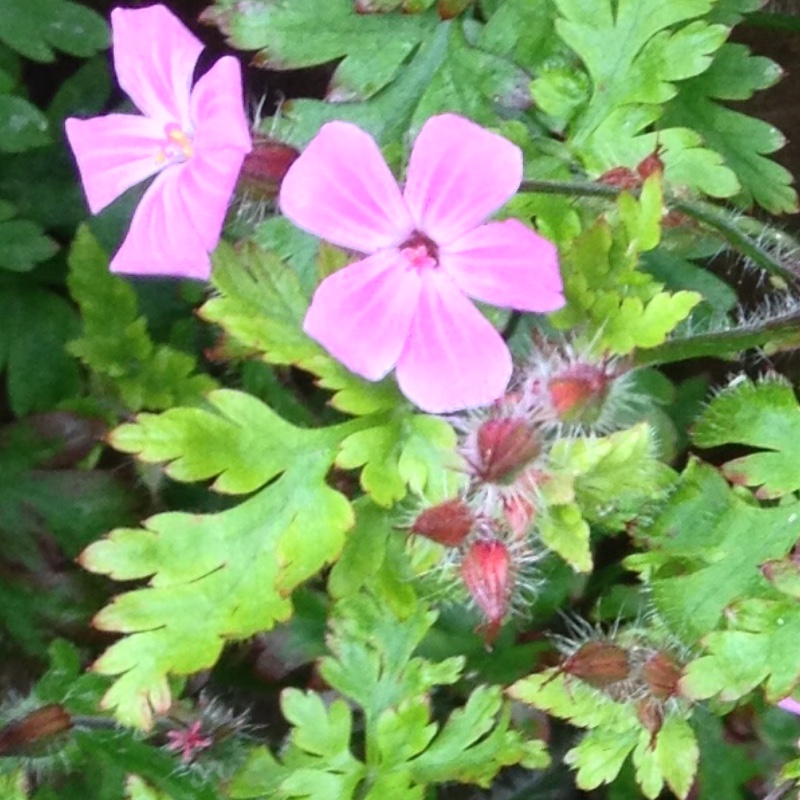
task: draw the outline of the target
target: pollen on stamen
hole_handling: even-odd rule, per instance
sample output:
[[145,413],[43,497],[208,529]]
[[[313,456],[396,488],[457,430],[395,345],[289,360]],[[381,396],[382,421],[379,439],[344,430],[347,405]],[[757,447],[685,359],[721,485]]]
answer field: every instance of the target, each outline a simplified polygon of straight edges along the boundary
[[170,162],[180,162],[185,161],[193,157],[194,153],[192,139],[177,123],[169,123],[164,127],[165,139],[161,142],[155,157],[156,162],[160,165]]

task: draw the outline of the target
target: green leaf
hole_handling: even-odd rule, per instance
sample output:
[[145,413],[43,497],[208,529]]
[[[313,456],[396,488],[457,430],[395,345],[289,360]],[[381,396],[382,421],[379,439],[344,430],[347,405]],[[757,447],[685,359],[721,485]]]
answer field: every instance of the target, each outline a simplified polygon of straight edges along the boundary
[[639,201],[624,193],[617,202],[618,218],[614,220],[600,218],[574,240],[564,254],[561,262],[568,305],[551,316],[551,320],[556,327],[565,329],[586,325],[598,346],[621,355],[627,354],[638,348],[650,348],[662,343],[677,324],[688,316],[691,310],[703,298],[698,293],[686,291],[662,292],[662,285],[638,267],[638,254],[657,245],[660,237],[661,191],[659,181],[650,179],[646,182]]
[[149,728],[153,712],[164,712],[171,702],[167,676],[188,674],[214,665],[225,640],[245,638],[291,616],[290,592],[340,553],[346,529],[352,525],[352,512],[345,498],[323,483],[334,453],[312,452],[297,458],[279,479],[239,506],[215,515],[164,513],[150,519],[145,530],[120,529],[86,549],[80,560],[87,569],[124,581],[150,577],[149,586],[120,595],[94,619],[98,628],[129,634],[109,648],[94,665],[101,674],[119,676],[104,698],[104,706],[114,709],[121,722]]
[[798,510],[795,504],[772,508],[760,508],[739,498],[716,469],[691,461],[661,512],[647,529],[636,532],[649,551],[626,558],[626,566],[640,572],[651,586],[654,605],[671,629],[686,642],[694,642],[715,628],[726,608],[738,598],[768,595],[772,590],[760,567],[765,561],[783,557],[796,542]]
[[683,83],[677,97],[670,103],[662,120],[664,126],[676,125],[690,127],[702,136],[707,147],[719,154],[738,178],[743,188],[741,199],[744,204],[757,203],[774,214],[797,211],[797,195],[791,187],[791,173],[765,156],[781,148],[785,141],[781,134],[769,124],[720,105],[718,99],[746,100],[755,90],[772,85],[780,75],[780,70],[769,59],[751,56],[748,50],[740,45],[726,45],[719,52],[711,68],[704,74]]
[[16,153],[50,144],[51,139],[48,120],[40,110],[23,98],[11,95],[0,94],[0,151],[11,153]]
[[15,416],[23,416],[34,411],[48,410],[61,401],[77,393],[79,385],[77,364],[64,351],[64,343],[76,332],[78,324],[74,311],[66,301],[50,291],[14,280],[0,285],[0,317],[3,321],[0,336],[0,369],[6,368],[9,401]]
[[35,223],[27,220],[11,220],[0,222],[0,269],[19,272],[25,272],[31,270],[37,263],[48,260],[58,249],[56,242],[45,234],[43,229]]
[[497,720],[502,704],[501,688],[482,686],[473,691],[464,707],[453,712],[441,730],[426,750],[410,762],[409,767],[413,780],[418,783],[437,783],[454,780],[488,788],[500,767],[523,762],[528,769],[543,768],[549,764],[549,758],[543,744],[538,742],[523,743],[518,733],[509,729],[509,714],[505,710]]
[[703,72],[711,62],[711,54],[720,47],[728,34],[725,26],[713,26],[696,19],[709,11],[712,0],[674,0],[668,4],[653,0],[621,0],[615,5],[609,0],[556,0],[561,17],[556,24],[559,35],[582,59],[593,82],[593,93],[588,106],[575,123],[574,136],[577,142],[585,141],[615,109],[636,104],[658,104],[669,100],[678,91],[673,83]]
[[371,383],[351,373],[329,355],[302,331],[302,321],[310,301],[301,288],[297,277],[276,255],[251,244],[235,249],[223,243],[215,250],[213,282],[221,296],[208,301],[200,311],[202,318],[219,325],[247,350],[274,364],[295,364],[319,376],[321,386],[335,392],[331,402],[339,410],[354,414],[366,414],[393,409],[403,400],[391,380]]
[[667,716],[653,743],[642,737],[633,753],[633,758],[637,773],[637,781],[641,786],[645,796],[653,800],[660,795],[665,782],[678,798],[686,798],[693,785],[697,773],[700,753],[696,736],[688,721],[677,716]]
[[426,785],[456,781],[488,786],[502,766],[522,763],[529,768],[545,767],[549,761],[542,742],[525,742],[518,732],[509,729],[509,716],[498,687],[480,687],[474,690],[463,707],[453,711],[441,727],[431,719],[431,692],[438,686],[459,680],[464,659],[453,658],[437,663],[413,655],[435,618],[419,601],[400,615],[386,597],[363,590],[348,594],[336,603],[329,642],[332,655],[322,660],[321,672],[330,685],[363,709],[365,765],[355,759],[351,751],[352,720],[349,705],[339,698],[327,707],[318,695],[287,688],[281,698],[285,717],[294,726],[278,762],[267,750],[257,749],[232,783],[232,800],[261,797],[292,798],[394,798],[398,800],[423,800]]
[[126,800],[172,800],[168,796],[156,790],[145,782],[143,779],[136,775],[130,775],[126,782]]
[[529,88],[530,76],[505,58],[469,45],[460,24],[454,21],[449,29],[448,42],[445,56],[420,98],[411,123],[412,130],[419,130],[429,117],[446,111],[459,113],[481,124],[489,126],[497,124],[498,109],[523,110],[533,104]]
[[386,422],[351,434],[343,440],[336,464],[345,469],[362,467],[361,486],[378,505],[389,506],[406,496],[408,488],[420,496],[432,478],[439,480],[446,468],[456,466],[455,450],[456,438],[453,429],[446,421],[429,416],[398,413],[388,418]]
[[665,781],[679,798],[685,798],[691,788],[698,765],[698,748],[694,733],[686,720],[673,711],[666,714],[661,729],[654,736],[637,718],[634,703],[617,702],[585,683],[556,670],[552,669],[522,679],[507,689],[511,697],[589,730],[577,746],[568,752],[563,761],[577,770],[576,782],[579,788],[588,791],[615,780],[628,756],[632,754],[637,780],[646,796],[652,799],[658,796]]
[[463,666],[463,658],[453,658],[437,663],[411,657],[436,617],[420,604],[401,619],[385,603],[371,594],[363,593],[356,595],[349,595],[338,601],[332,626],[331,657],[323,659],[320,665],[321,674],[332,687],[361,706],[368,722],[375,722],[382,713],[407,698],[426,693],[437,685],[453,684],[458,678]]
[[205,13],[205,18],[217,24],[235,47],[245,50],[258,50],[257,63],[264,68],[283,70],[306,67],[342,59],[334,72],[329,90],[329,98],[341,102],[368,98],[388,84],[420,43],[439,23],[436,13],[416,14],[358,14],[352,0],[289,0],[280,4],[259,0],[246,6],[227,0],[219,0],[216,6]]
[[751,599],[736,604],[731,608],[730,629],[711,633],[704,640],[706,654],[688,665],[681,683],[682,689],[690,696],[697,699],[717,696],[726,701],[737,700],[765,681],[767,699],[773,703],[789,695],[800,677],[800,660],[796,645],[800,629],[800,617],[795,602]]
[[25,769],[20,769],[0,775],[0,794],[7,800],[27,800],[28,796],[26,789],[28,780]]
[[317,100],[302,99],[294,100],[283,106],[280,118],[275,119],[275,136],[297,147],[303,147],[314,137],[324,123],[335,119],[353,122],[369,133],[382,145],[398,145],[406,141],[413,116],[420,98],[427,89],[436,71],[445,59],[449,40],[450,24],[443,24],[434,28],[431,36],[422,43],[410,61],[391,84],[373,97],[362,103],[330,103]]
[[728,461],[722,466],[723,474],[734,483],[757,488],[757,497],[764,499],[773,499],[800,490],[800,465],[797,460],[797,449],[800,444],[800,410],[792,386],[777,377],[769,377],[757,383],[745,378],[737,379],[715,397],[693,427],[692,439],[699,447],[715,447],[736,443],[758,448],[760,452]]
[[195,357],[166,345],[156,345],[148,334],[146,320],[139,315],[135,291],[125,280],[108,272],[108,257],[86,227],[82,226],[78,231],[68,259],[69,265],[68,289],[80,307],[83,324],[82,335],[68,344],[67,349],[103,380],[107,392],[117,394],[129,410],[168,408],[177,405],[198,403],[205,392],[215,388],[215,382],[207,375],[197,374]]
[[286,422],[260,401],[242,392],[220,389],[210,393],[206,398],[213,411],[196,408],[174,408],[157,415],[141,413],[135,423],[124,424],[111,433],[111,442],[117,449],[134,454],[147,463],[167,462],[165,472],[175,480],[188,482],[217,477],[212,487],[217,492],[234,494],[249,493],[261,487],[292,464],[306,457],[330,456],[348,429],[343,426],[310,430],[298,428]]
[[49,62],[55,59],[54,49],[79,57],[89,57],[108,46],[109,40],[107,25],[101,16],[90,8],[65,0],[3,0],[2,16],[4,24],[0,28],[0,40],[26,57],[38,61]]

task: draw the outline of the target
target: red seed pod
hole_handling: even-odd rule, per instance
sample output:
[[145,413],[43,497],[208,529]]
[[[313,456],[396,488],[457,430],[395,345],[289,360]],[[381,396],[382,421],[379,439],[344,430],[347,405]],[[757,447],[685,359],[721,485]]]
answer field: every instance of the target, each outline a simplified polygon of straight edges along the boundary
[[72,719],[62,706],[54,704],[45,706],[34,711],[21,719],[13,721],[0,730],[0,756],[30,755],[37,745],[41,745],[51,738],[72,728]]
[[602,689],[627,679],[630,674],[630,666],[627,650],[611,642],[603,641],[588,641],[564,661],[561,668],[562,672],[573,676],[597,688]]
[[477,432],[477,445],[480,463],[476,467],[479,477],[484,481],[492,483],[506,483],[512,481],[520,471],[541,452],[541,438],[536,430],[524,420],[519,418],[491,418],[482,423]]
[[472,528],[474,520],[469,509],[461,499],[453,498],[426,509],[419,514],[411,528],[412,533],[423,536],[448,547],[455,547],[460,545],[469,534]]
[[666,654],[659,651],[650,657],[643,666],[642,674],[651,695],[659,700],[664,701],[678,694],[678,684],[682,674],[681,668]]
[[245,156],[239,180],[242,187],[252,195],[259,199],[273,199],[277,196],[281,183],[289,168],[299,156],[299,152],[295,148],[265,136],[255,136],[252,151]]
[[461,563],[461,577],[472,598],[484,616],[485,623],[481,630],[487,643],[494,641],[509,610],[509,602],[514,582],[511,565],[511,557],[507,546],[498,539],[479,539],[470,546]]
[[629,167],[615,167],[602,174],[596,182],[624,190],[635,189],[641,186],[641,179]]

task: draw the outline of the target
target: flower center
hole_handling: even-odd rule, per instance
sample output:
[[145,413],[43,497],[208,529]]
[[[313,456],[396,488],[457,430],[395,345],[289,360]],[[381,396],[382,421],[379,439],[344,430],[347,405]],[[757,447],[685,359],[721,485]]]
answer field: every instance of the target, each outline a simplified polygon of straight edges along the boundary
[[415,269],[420,272],[425,269],[434,268],[438,267],[438,247],[434,242],[422,233],[415,231],[408,240],[400,246],[400,253],[406,260],[408,269]]
[[168,123],[164,128],[165,137],[161,141],[155,156],[156,162],[160,165],[183,162],[192,157],[194,153],[191,137],[176,123]]

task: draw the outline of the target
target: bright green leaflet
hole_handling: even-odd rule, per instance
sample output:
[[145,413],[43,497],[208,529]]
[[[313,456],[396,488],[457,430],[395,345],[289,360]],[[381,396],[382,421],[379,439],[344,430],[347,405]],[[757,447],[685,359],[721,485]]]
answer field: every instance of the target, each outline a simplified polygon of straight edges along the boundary
[[800,465],[797,454],[800,443],[800,408],[791,385],[777,378],[767,378],[758,383],[741,377],[715,397],[693,428],[692,440],[701,447],[715,447],[732,443],[743,444],[758,448],[760,452],[734,459],[725,463],[722,469],[727,478],[734,483],[757,488],[757,497],[765,499],[772,499],[800,490]]

